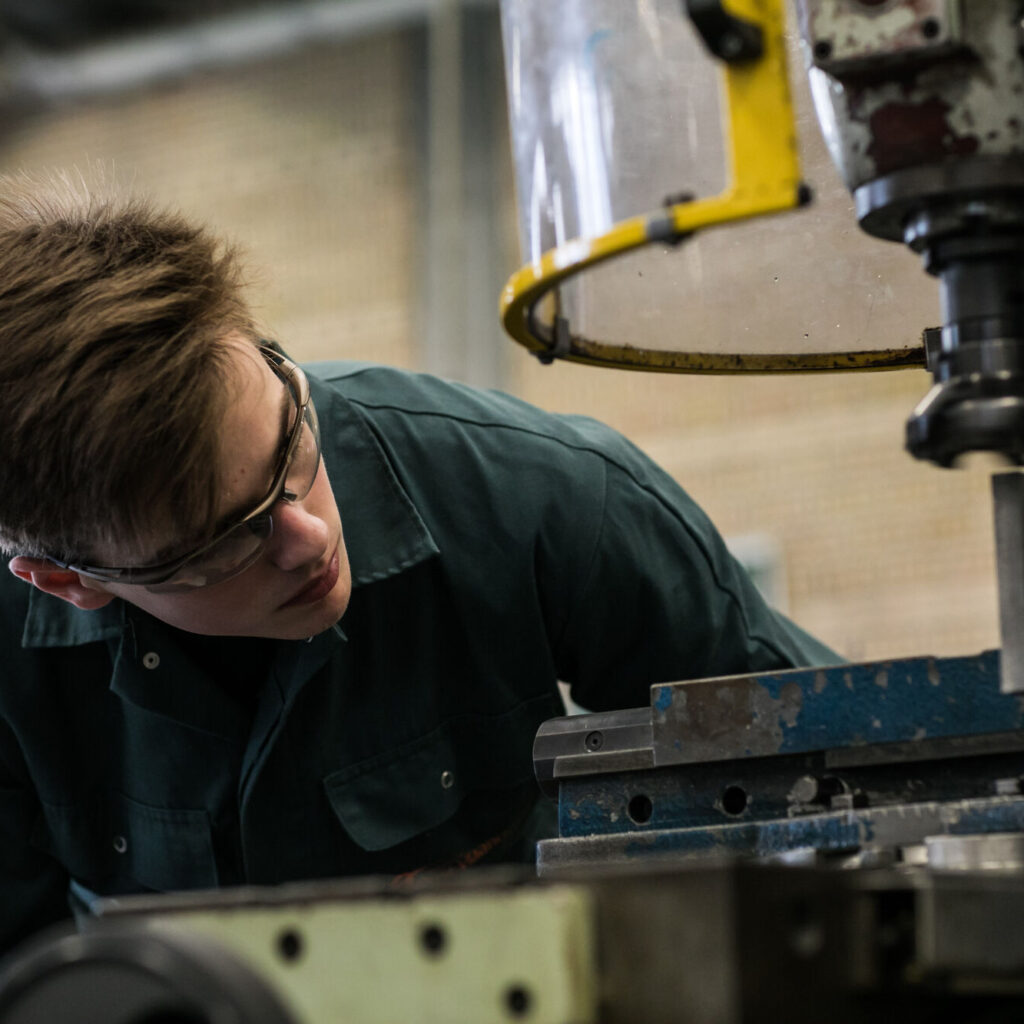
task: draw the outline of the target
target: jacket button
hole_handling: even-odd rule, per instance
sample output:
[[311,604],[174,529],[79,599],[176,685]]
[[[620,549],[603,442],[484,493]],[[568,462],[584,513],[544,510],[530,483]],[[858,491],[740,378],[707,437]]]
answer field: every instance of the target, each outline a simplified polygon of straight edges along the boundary
[[142,658],[142,663],[144,667],[151,670],[158,667],[160,663],[160,656],[155,652],[151,651],[144,654]]
[[122,854],[126,852],[128,845],[126,838],[122,835],[116,835],[113,839],[112,844],[114,851],[119,854]]
[[450,770],[446,770],[441,773],[441,777],[440,779],[442,788],[449,789],[454,785],[454,775]]

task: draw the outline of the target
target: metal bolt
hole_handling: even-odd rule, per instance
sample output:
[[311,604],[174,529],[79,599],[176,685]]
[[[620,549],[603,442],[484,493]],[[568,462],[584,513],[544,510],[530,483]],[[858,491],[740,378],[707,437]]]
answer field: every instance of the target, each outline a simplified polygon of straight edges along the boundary
[[128,845],[126,838],[122,835],[117,835],[113,837],[112,845],[115,852],[119,854],[123,854],[127,851]]
[[145,668],[151,670],[156,669],[160,663],[160,658],[157,652],[150,651],[144,654],[142,658],[142,663]]
[[845,787],[841,779],[834,776],[821,776],[806,775],[801,777],[795,782],[788,795],[789,802],[797,804],[828,803],[829,799],[845,792]]
[[744,47],[743,39],[736,33],[724,33],[719,40],[719,48],[721,57],[727,60],[737,56],[743,51]]
[[454,775],[450,770],[446,770],[441,773],[440,781],[443,789],[450,789],[454,785],[455,779]]
[[693,202],[696,198],[695,193],[688,191],[681,191],[679,192],[666,194],[662,201],[662,206],[669,207]]
[[599,731],[595,731],[586,735],[584,742],[585,748],[589,751],[596,751],[601,749],[603,745],[603,733]]
[[791,803],[809,804],[819,799],[820,793],[820,783],[816,777],[808,775],[798,779],[789,792],[788,798]]

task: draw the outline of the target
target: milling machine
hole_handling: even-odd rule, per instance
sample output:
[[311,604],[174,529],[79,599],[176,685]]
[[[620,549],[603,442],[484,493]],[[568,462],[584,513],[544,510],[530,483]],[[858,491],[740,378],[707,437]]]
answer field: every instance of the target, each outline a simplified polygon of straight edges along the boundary
[[[893,1008],[910,993],[973,987],[985,976],[997,991],[1018,991],[1024,975],[1024,950],[1017,921],[1002,914],[1024,891],[1024,734],[1021,730],[1024,686],[1024,478],[1016,470],[993,476],[1002,650],[955,658],[920,658],[654,685],[649,708],[557,719],[540,727],[534,750],[538,779],[559,805],[559,837],[539,844],[540,875],[558,877],[587,865],[661,863],[696,866],[727,854],[747,862],[783,862],[814,877],[821,869],[836,872],[832,898],[820,898],[811,916],[823,920],[836,890],[873,891],[872,908],[846,923],[863,955],[896,948],[887,985]],[[853,198],[860,227],[871,236],[909,246],[939,283],[941,326],[923,331],[922,354],[935,382],[906,422],[909,453],[947,468],[981,452],[1006,467],[1024,464],[1024,217],[1024,4],[1010,0],[895,2],[891,0],[797,0],[796,9],[813,101],[829,152]],[[537,328],[537,296],[555,276],[537,261],[511,283],[506,308],[521,341],[542,354],[593,362],[594,343],[559,320],[581,299],[549,301],[554,331]],[[712,52],[743,67],[755,9],[693,2],[687,7]],[[726,339],[735,368],[806,370],[841,368],[843,354],[806,351],[758,356]],[[707,358],[662,354],[659,369],[727,369]],[[867,991],[850,973],[833,991],[840,1003],[854,991]],[[821,947],[807,954],[807,968],[823,970],[830,959]],[[884,909],[885,900],[905,901],[899,926]],[[864,351],[848,354],[851,365],[884,364]],[[770,44],[755,37],[754,51],[771,53]],[[512,295],[534,288],[524,307]],[[944,905],[943,886],[958,890]],[[783,925],[778,940],[794,940]]]
[[[1016,471],[993,477],[1003,651],[962,658],[920,658],[749,677],[655,685],[649,709],[558,720],[541,727],[534,752],[538,776],[560,799],[560,839],[542,844],[543,870],[580,858],[638,856],[643,851],[726,849],[761,855],[805,851],[948,866],[981,858],[1024,866],[1016,854],[1024,813],[1021,791],[1024,575],[1024,478]],[[905,244],[922,255],[925,270],[939,279],[942,326],[924,331],[925,356],[936,383],[907,420],[907,450],[945,467],[980,452],[1011,466],[1024,463],[1024,40],[1023,5],[1013,1],[896,3],[892,0],[799,0],[797,10],[814,103],[830,154],[853,196],[860,225],[869,235]],[[751,23],[735,15],[708,21],[709,3],[689,5],[713,52],[740,52],[722,42],[724,37],[748,38]],[[789,369],[816,369],[816,356],[794,354]],[[607,789],[610,771],[624,787],[613,799]]]

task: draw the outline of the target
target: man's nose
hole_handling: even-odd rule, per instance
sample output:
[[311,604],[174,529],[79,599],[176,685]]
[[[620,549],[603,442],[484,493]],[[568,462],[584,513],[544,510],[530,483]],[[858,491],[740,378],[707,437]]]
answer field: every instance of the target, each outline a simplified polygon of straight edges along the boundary
[[301,502],[292,503],[282,500],[272,509],[273,531],[266,548],[268,559],[274,566],[284,571],[290,571],[317,561],[325,555],[329,539],[326,521],[308,511]]

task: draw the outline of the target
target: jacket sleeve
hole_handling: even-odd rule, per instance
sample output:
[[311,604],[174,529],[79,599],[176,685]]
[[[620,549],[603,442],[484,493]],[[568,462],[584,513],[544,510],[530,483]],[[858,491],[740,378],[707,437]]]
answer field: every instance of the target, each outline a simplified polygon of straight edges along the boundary
[[590,420],[581,426],[603,457],[600,492],[577,496],[577,501],[598,502],[600,509],[594,532],[584,540],[567,524],[563,543],[577,546],[578,580],[569,593],[570,611],[565,627],[554,641],[559,677],[570,684],[573,699],[591,711],[647,705],[651,683],[840,663],[843,659],[769,606],[726,546],[712,523],[685,491],[667,474],[621,436]]
[[16,743],[7,724],[0,719],[0,955],[7,953],[18,943],[40,929],[70,916],[67,872],[52,858],[32,845],[31,838],[41,813],[37,799],[27,780]]

